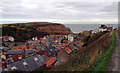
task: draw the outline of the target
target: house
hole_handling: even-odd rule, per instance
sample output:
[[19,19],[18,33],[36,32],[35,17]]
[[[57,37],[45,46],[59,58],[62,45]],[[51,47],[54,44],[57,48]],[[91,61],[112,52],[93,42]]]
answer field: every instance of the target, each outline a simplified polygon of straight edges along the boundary
[[107,31],[107,28],[106,30],[107,26],[103,25],[102,24],[100,28],[99,26],[99,32]]
[[25,45],[21,45],[21,47],[20,45],[21,49],[27,49],[29,48]]
[[79,42],[74,42],[74,46],[78,47],[77,48],[78,51],[82,46],[79,44],[77,43]]
[[[24,62],[23,63],[24,63],[24,65],[28,65],[26,67],[28,69],[28,71],[34,71],[35,69],[42,67],[42,66],[46,65],[46,63],[44,61],[38,58],[38,55],[33,55],[24,59]],[[28,66],[30,66],[28,67]],[[29,68],[30,67],[30,68]]]
[[55,57],[59,51],[59,49],[57,47],[53,46],[49,46],[50,51],[54,53],[53,54]]
[[38,37],[33,37],[32,39],[33,41],[37,41],[38,39]]
[[99,29],[99,32],[103,32],[108,30],[107,29]]
[[14,38],[12,36],[8,36],[9,41],[14,42]]
[[13,46],[12,49],[21,49],[21,47],[19,46]]
[[31,54],[34,54],[35,53],[33,49],[25,49],[24,52],[24,54],[29,54],[27,55]]
[[63,39],[62,38],[61,43],[66,44],[68,43],[68,40],[67,39]]
[[52,46],[50,46],[45,49],[39,52],[42,54],[48,57],[56,57],[56,56],[59,51],[56,47]]
[[76,36],[74,39],[77,41],[81,41],[84,37]]
[[45,41],[45,45],[47,46],[51,45],[51,43],[50,38],[47,38],[43,41]]
[[21,45],[17,46],[12,46],[12,49],[27,49],[29,48],[25,45]]
[[13,60],[14,61],[18,61],[16,60],[22,59],[22,54],[23,56],[24,52],[22,49],[14,49],[16,50],[11,49],[13,50],[8,50],[6,53],[6,57],[8,58],[12,58]]
[[67,39],[68,39],[68,35],[63,36]]
[[46,47],[45,45],[39,45],[37,46],[36,46],[34,50],[37,54],[42,54],[39,52],[43,50],[47,48]]
[[46,49],[44,48],[46,48],[45,45],[39,45],[34,48],[39,51]]
[[61,45],[53,44],[52,46],[56,47],[59,51],[61,49]]
[[30,49],[34,49],[36,47],[33,45],[28,45],[29,50]]
[[68,47],[74,52],[76,52],[77,48],[78,47],[74,46],[71,42],[71,45],[70,43]]
[[73,42],[74,40],[74,35],[72,34],[68,34],[68,41]]
[[91,33],[94,34],[98,33],[100,31],[97,29],[93,30],[92,29]]
[[67,53],[68,54],[72,53],[72,51],[69,47],[65,47],[65,50]]
[[83,46],[84,44],[84,42],[78,42],[79,45]]
[[50,65],[54,65],[57,60],[57,58],[53,57],[48,58],[45,62],[46,62],[46,67],[48,67]]
[[8,36],[4,36],[3,39],[4,42],[10,41],[9,40]]
[[28,45],[32,45],[39,44],[41,42],[37,40],[33,40],[35,41],[29,41],[28,42],[27,41]]
[[98,27],[104,29],[108,26],[104,25],[101,25],[101,27]]
[[45,61],[50,57],[48,57],[44,55],[38,55],[38,58],[44,61]]
[[0,38],[5,42],[9,42],[8,41],[14,42],[15,39],[11,36],[4,36]]
[[6,52],[2,52],[1,58],[2,62],[2,66],[3,68],[7,68],[6,61]]
[[112,31],[114,29],[111,27],[107,27],[107,31]]
[[6,52],[12,48],[2,46],[1,48],[0,46],[0,49],[3,51],[1,52]]
[[38,68],[42,67],[46,67],[46,64],[42,59],[38,58],[42,56],[38,55],[40,56],[33,54],[35,55],[32,55],[21,60],[15,62],[9,65],[7,69],[9,71],[17,71],[15,70],[20,71],[33,71],[37,69]]
[[48,56],[49,57],[53,57],[54,56],[52,51],[53,49],[46,48],[44,51]]

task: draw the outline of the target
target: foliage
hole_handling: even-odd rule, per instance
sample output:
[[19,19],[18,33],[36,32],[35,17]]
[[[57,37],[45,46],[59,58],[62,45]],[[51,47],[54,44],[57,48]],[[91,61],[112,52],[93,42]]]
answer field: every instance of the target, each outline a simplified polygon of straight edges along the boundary
[[96,34],[95,33],[92,37],[88,37],[83,40],[85,42],[83,46],[83,47],[88,45],[92,42],[95,41],[100,38],[100,37],[106,33],[108,32],[101,32]]
[[88,71],[106,71],[108,67],[108,64],[114,50],[115,46],[116,39],[115,32],[114,32],[111,37],[111,44],[108,50],[101,55],[98,56],[94,62],[87,70]]

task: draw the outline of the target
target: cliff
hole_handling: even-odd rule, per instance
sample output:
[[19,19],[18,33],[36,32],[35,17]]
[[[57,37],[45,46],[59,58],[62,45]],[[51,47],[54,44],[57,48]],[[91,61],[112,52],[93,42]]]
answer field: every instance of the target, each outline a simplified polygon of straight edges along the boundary
[[66,34],[71,33],[71,30],[70,29],[65,27],[64,25],[60,24],[53,24],[55,25],[50,25],[38,27],[37,30],[41,32],[43,31],[50,34]]
[[41,37],[52,34],[56,34],[63,35],[68,34],[73,32],[68,28],[66,27],[62,24],[55,23],[43,22],[31,22],[29,23],[22,23],[8,24],[3,24],[2,27],[2,35],[5,36],[13,36],[16,40],[17,41],[24,41],[29,39],[35,36],[40,37]]

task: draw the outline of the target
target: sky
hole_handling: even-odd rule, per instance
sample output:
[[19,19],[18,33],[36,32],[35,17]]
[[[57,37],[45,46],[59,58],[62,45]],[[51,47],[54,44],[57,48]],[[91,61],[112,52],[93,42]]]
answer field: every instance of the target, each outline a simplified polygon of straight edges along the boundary
[[118,22],[118,0],[101,0],[97,1],[95,0],[91,0],[91,2],[88,1],[90,0],[83,0],[85,1],[79,0],[70,0],[66,1],[62,0],[61,1],[55,0],[1,0],[0,3],[1,3],[0,10],[0,23],[7,23],[30,22],[52,22],[56,23],[71,24],[117,24]]

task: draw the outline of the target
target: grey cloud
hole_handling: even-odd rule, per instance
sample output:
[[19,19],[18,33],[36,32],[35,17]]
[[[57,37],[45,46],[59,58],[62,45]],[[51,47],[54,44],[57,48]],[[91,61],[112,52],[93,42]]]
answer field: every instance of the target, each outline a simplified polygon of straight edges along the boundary
[[2,14],[2,18],[5,19],[48,19],[65,20],[85,20],[87,21],[89,19],[109,19],[107,20],[112,19],[110,20],[115,19],[117,18],[117,3],[109,2],[111,3],[97,3],[81,2],[60,2],[46,3],[48,2],[44,3],[39,2],[41,1],[36,2],[24,3],[24,0],[20,0],[22,1],[10,2],[4,2],[3,5],[2,11],[3,10]]

